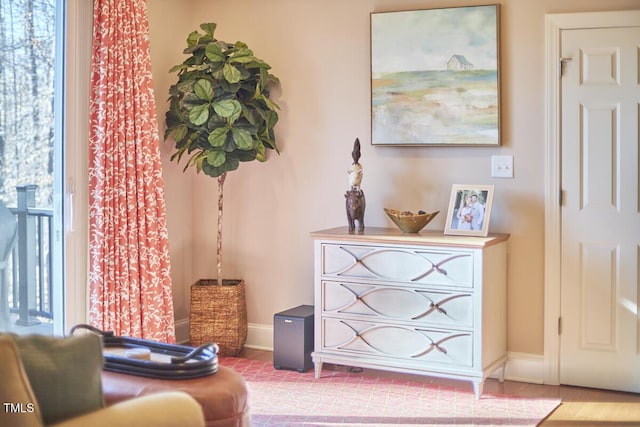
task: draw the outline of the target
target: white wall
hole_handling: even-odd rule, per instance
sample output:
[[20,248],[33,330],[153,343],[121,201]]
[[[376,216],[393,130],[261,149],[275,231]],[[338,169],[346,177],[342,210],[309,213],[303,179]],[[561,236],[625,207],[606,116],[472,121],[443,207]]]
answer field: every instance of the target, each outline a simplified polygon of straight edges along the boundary
[[[227,277],[246,280],[250,324],[271,326],[273,313],[301,304],[312,304],[313,269],[311,231],[346,224],[343,193],[347,188],[346,171],[350,165],[352,143],[357,136],[362,143],[363,188],[367,196],[366,222],[368,226],[393,226],[381,208],[442,210],[428,229],[443,229],[451,184],[492,184],[496,187],[490,231],[510,233],[508,272],[508,351],[536,355],[543,355],[544,221],[544,14],[638,8],[638,0],[586,0],[501,0],[502,147],[372,147],[370,141],[369,12],[422,9],[487,3],[482,1],[398,0],[149,0],[152,62],[160,120],[164,119],[168,89],[175,79],[167,70],[183,60],[186,36],[204,22],[218,23],[217,37],[230,42],[243,41],[273,67],[272,72],[281,79],[281,88],[273,93],[282,108],[276,134],[282,155],[272,153],[268,162],[243,164],[227,178],[225,186],[224,245],[224,267]],[[216,180],[192,172],[182,173],[182,165],[168,162],[173,146],[168,140],[162,147],[177,320],[188,319],[189,286],[200,278],[214,277],[215,269]],[[511,180],[490,178],[490,157],[499,154],[514,155],[515,177]]]

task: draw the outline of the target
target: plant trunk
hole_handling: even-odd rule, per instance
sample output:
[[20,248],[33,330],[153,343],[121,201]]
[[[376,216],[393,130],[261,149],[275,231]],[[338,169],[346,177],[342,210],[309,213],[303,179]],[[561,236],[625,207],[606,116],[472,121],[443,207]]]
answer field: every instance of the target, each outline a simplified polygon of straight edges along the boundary
[[217,228],[217,252],[216,250],[217,258],[217,281],[218,285],[222,285],[222,276],[222,250],[223,210],[223,187],[226,176],[226,172],[217,178],[218,186],[218,205]]

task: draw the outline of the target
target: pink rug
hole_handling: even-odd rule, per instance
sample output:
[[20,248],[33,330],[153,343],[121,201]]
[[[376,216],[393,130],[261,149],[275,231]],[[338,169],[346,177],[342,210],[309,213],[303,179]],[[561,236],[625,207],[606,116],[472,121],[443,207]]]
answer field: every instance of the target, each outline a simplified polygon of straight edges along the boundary
[[318,426],[443,426],[447,425],[466,426],[535,426],[560,404],[560,399],[540,398],[524,398],[484,393],[480,400],[476,400],[470,384],[462,383],[460,388],[445,387],[433,384],[387,378],[378,378],[368,374],[323,370],[321,379],[315,381],[312,371],[303,374],[293,371],[275,370],[270,362],[257,361],[239,358],[221,357],[219,363],[237,370],[248,383],[250,409],[253,427]]

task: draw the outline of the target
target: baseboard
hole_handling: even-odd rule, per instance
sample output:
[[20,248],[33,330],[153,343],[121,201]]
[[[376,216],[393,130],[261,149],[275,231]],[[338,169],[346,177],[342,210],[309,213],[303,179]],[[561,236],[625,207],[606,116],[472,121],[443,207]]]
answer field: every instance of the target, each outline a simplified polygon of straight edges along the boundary
[[[247,341],[245,345],[248,348],[271,351],[273,351],[273,329],[272,325],[250,324],[248,326],[248,332]],[[184,319],[175,320],[175,326],[176,342],[180,344],[189,344],[189,322],[188,317]]]
[[[514,352],[509,352],[505,375],[505,379],[512,381],[542,384],[544,376],[544,356],[526,353]],[[245,347],[249,348],[269,351],[273,351],[273,325],[253,324],[248,324],[248,335]],[[176,321],[176,336],[177,342],[188,342],[189,338],[188,318]]]
[[544,384],[544,355],[536,355],[527,353],[509,352],[505,375],[506,380],[539,384]]
[[255,349],[273,351],[273,326],[271,325],[254,324],[248,323],[248,335],[245,347]]
[[189,322],[188,317],[184,319],[180,319],[175,321],[175,328],[176,342],[179,344],[188,345],[190,337],[189,330]]

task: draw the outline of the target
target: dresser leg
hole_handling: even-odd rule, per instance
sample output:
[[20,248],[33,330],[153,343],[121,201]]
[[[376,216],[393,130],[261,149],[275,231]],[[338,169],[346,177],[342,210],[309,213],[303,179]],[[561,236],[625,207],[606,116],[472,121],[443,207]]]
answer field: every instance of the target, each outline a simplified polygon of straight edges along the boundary
[[506,364],[507,362],[505,361],[501,366],[499,369],[499,382],[502,383],[504,382],[505,376]]
[[314,377],[315,379],[319,379],[321,377],[321,373],[323,365],[323,362],[319,361],[315,362],[314,363]]
[[484,381],[481,381],[477,382],[473,382],[473,387],[475,396],[477,400],[479,400],[483,392]]

